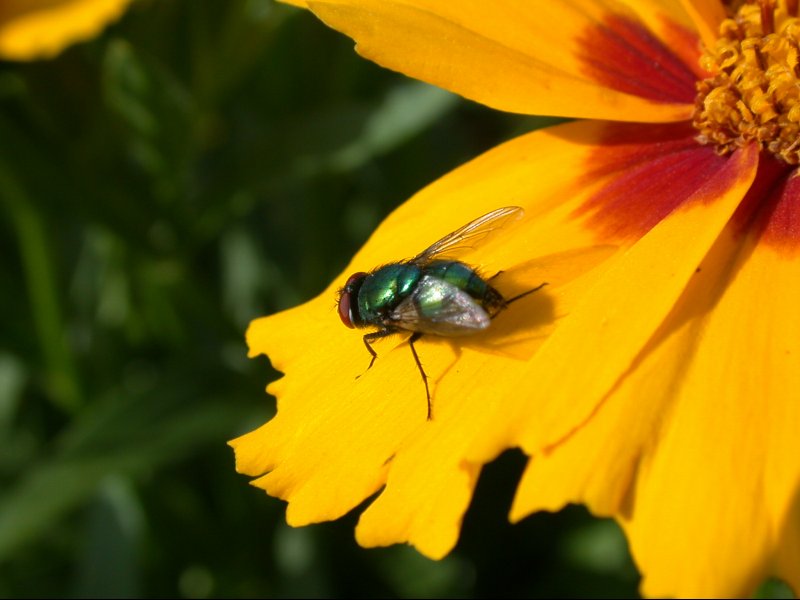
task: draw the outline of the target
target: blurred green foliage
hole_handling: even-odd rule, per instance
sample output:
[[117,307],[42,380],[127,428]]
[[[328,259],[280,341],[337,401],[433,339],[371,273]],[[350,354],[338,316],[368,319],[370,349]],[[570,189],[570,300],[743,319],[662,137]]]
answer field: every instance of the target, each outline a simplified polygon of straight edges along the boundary
[[510,451],[484,471],[457,550],[442,562],[429,561],[407,547],[361,550],[352,538],[356,513],[336,522],[295,530],[284,525],[284,504],[251,487],[234,471],[232,452],[224,442],[267,421],[275,407],[263,386],[277,376],[265,359],[247,360],[243,334],[250,320],[312,298],[336,276],[384,215],[425,184],[501,141],[543,124],[541,120],[497,113],[387,71],[356,57],[351,42],[302,12],[264,0],[210,2],[143,0],[100,37],[42,63],[0,65],[0,267],[2,344],[0,354],[0,597],[496,597],[635,596],[638,580],[619,529],[576,508],[554,515],[536,515],[513,527],[506,517],[524,458]]

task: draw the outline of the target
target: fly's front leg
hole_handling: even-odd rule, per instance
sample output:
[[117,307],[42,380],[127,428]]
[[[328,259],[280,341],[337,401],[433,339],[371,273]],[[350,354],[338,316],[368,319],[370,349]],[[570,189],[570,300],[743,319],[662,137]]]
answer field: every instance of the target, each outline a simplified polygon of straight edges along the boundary
[[414,346],[414,342],[418,340],[423,334],[420,332],[415,332],[408,340],[414,358],[422,377],[426,392],[427,406],[427,420],[432,420],[432,414],[431,399],[428,382],[428,377],[425,372]]
[[389,329],[381,329],[381,330],[363,335],[363,340],[364,344],[371,356],[371,360],[367,370],[371,368],[377,358],[377,354],[372,347],[370,343],[371,342],[395,333],[395,330]]

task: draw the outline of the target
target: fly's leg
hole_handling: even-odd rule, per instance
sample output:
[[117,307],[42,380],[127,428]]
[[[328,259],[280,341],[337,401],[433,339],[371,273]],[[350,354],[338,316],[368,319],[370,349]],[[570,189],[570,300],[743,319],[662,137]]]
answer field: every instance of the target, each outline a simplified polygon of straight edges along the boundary
[[382,329],[381,330],[369,333],[363,336],[363,340],[364,344],[371,356],[371,360],[367,369],[368,371],[372,366],[377,358],[377,354],[371,346],[370,342],[383,338],[396,332],[394,329]]
[[547,282],[543,282],[538,286],[515,296],[505,301],[506,306],[520,299],[541,289],[549,283]]
[[[432,414],[431,399],[428,382],[428,377],[424,370],[415,348],[414,343],[423,335],[422,332],[414,332],[408,341],[415,361],[423,380],[426,392],[427,408],[427,420],[432,420]],[[369,333],[362,337],[364,344],[371,356],[371,360],[367,370],[371,368],[377,358],[377,354],[369,343],[398,332],[393,329],[381,329],[381,330]]]
[[[538,286],[515,296],[510,299],[505,300],[503,308],[507,307],[510,304],[524,297],[541,289],[549,283],[547,282],[543,282]],[[501,270],[494,274],[494,275],[487,279],[487,281],[492,281],[505,271]]]
[[422,365],[415,348],[414,343],[416,341],[423,335],[422,332],[414,332],[408,341],[414,358],[423,380],[426,392],[427,408],[427,420],[432,420],[432,414],[431,399],[428,382],[428,377],[425,372]]
[[487,279],[487,281],[491,281],[493,280],[504,272],[505,271],[501,270],[497,272],[494,275]]
[[[509,299],[501,299],[501,302],[493,308],[490,313],[490,318],[493,319],[497,316],[512,303],[520,299],[541,289],[549,283],[543,282],[538,286],[515,296]],[[503,272],[500,270],[494,277]]]

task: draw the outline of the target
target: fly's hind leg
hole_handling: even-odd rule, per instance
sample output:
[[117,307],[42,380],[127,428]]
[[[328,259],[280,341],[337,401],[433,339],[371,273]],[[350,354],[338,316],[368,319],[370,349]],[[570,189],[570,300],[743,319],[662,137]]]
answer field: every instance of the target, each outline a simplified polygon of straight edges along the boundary
[[[533,288],[508,299],[504,299],[501,297],[499,302],[490,308],[490,319],[493,319],[498,316],[501,312],[509,307],[509,305],[541,289],[549,283],[544,282]],[[499,271],[495,276],[499,275],[503,271]]]
[[[547,282],[543,282],[538,286],[524,292],[504,301],[504,307],[520,299],[541,289],[549,283]],[[492,281],[504,272],[503,270],[500,270],[494,274],[494,275],[487,279],[487,281]]]
[[427,420],[432,420],[432,414],[431,399],[428,382],[428,377],[424,370],[415,348],[414,343],[424,334],[421,332],[414,332],[408,341],[414,358],[423,380],[426,392],[427,408]]
[[543,288],[544,286],[548,285],[548,282],[543,282],[538,286],[515,296],[505,301],[506,306],[507,306],[516,301]]
[[486,280],[488,281],[492,281],[504,272],[503,270],[499,270],[493,275]]

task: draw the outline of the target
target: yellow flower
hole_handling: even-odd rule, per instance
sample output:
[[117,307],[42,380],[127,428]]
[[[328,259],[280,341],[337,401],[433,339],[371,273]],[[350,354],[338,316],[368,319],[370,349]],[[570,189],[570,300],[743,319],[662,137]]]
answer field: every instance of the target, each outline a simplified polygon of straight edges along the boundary
[[24,61],[52,57],[73,43],[89,39],[96,35],[110,22],[117,19],[124,11],[131,0],[1,0],[0,5],[0,59]]
[[[285,376],[267,389],[278,398],[278,415],[259,429],[232,442],[240,472],[259,477],[254,484],[288,501],[287,520],[297,526],[339,517],[380,491],[358,521],[357,540],[367,547],[407,541],[431,558],[451,551],[482,466],[507,448],[520,446],[530,458],[513,502],[511,520],[578,502],[621,523],[642,576],[642,593],[649,596],[745,596],[770,574],[782,578],[800,593],[800,290],[799,71],[800,25],[797,0],[748,4],[729,14],[716,0],[593,0],[547,1],[335,0],[306,3],[323,22],[355,39],[359,54],[391,69],[443,87],[500,110],[582,119],[522,136],[491,150],[419,192],[389,217],[326,292],[302,306],[253,322],[247,336],[252,356],[265,353]],[[404,337],[393,336],[375,344],[379,357],[371,370],[360,333],[340,326],[332,304],[347,275],[416,254],[431,242],[473,218],[508,203],[525,207],[526,218],[500,242],[468,259],[485,273],[506,270],[511,291],[547,281],[549,286],[510,307],[480,336],[455,340],[425,336],[415,344],[432,384],[433,420],[426,420],[424,390]]]

